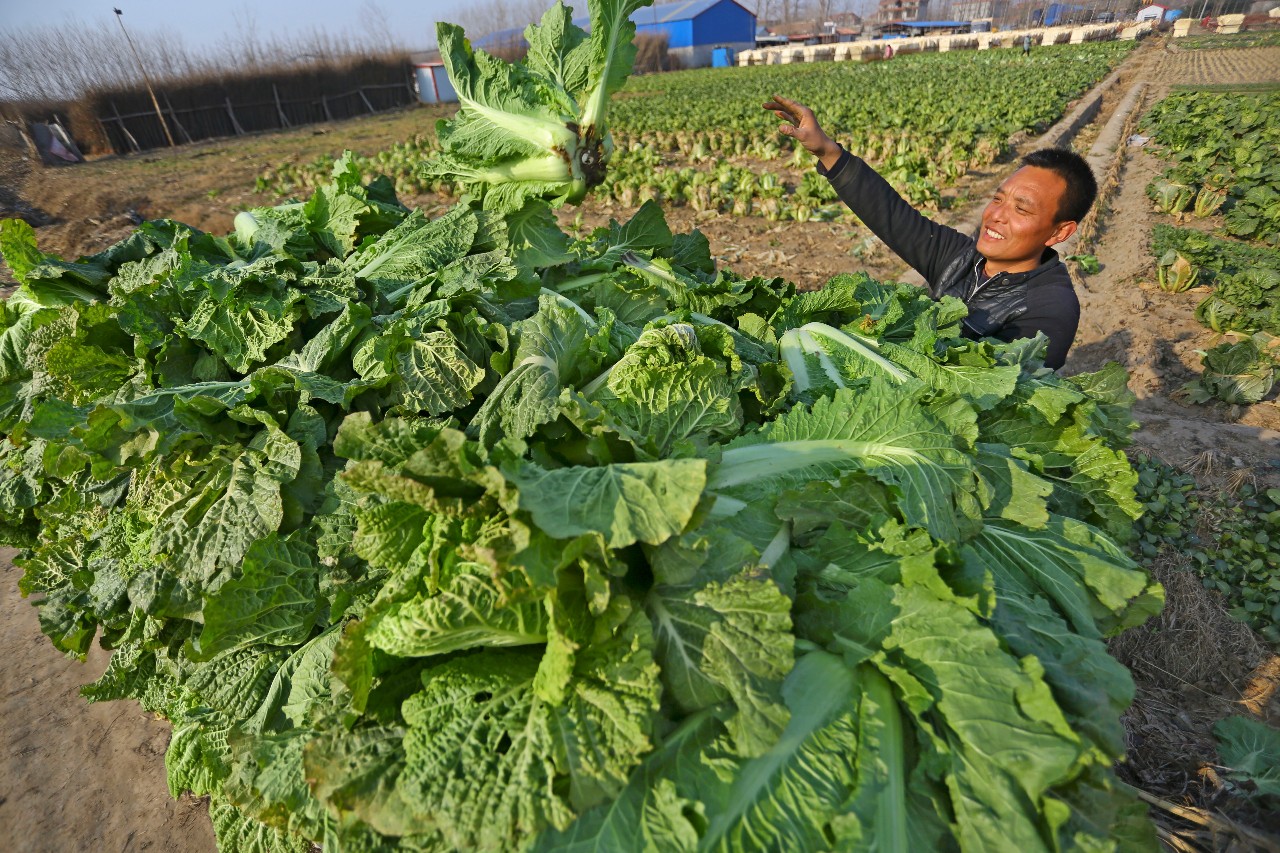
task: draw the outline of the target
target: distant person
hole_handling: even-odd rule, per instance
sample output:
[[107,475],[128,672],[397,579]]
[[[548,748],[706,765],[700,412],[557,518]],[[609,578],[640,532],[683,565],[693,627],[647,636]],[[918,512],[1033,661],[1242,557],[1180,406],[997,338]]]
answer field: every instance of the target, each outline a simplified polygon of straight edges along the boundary
[[1029,34],[1024,34],[1022,41],[1022,52],[1024,57],[1029,56],[1031,49],[1032,41]]
[[779,96],[762,106],[785,121],[779,132],[792,137],[819,159],[817,170],[827,178],[841,199],[889,248],[924,277],[934,300],[949,295],[963,300],[970,310],[962,329],[967,338],[993,337],[1006,342],[1043,333],[1049,338],[1045,365],[1056,370],[1063,365],[1077,330],[1080,308],[1069,273],[1052,246],[1068,239],[1096,199],[1097,183],[1087,163],[1079,155],[1064,149],[1042,149],[1023,157],[1021,167],[1001,184],[983,212],[981,229],[976,240],[921,215],[864,161],[843,149],[822,130],[809,107]]

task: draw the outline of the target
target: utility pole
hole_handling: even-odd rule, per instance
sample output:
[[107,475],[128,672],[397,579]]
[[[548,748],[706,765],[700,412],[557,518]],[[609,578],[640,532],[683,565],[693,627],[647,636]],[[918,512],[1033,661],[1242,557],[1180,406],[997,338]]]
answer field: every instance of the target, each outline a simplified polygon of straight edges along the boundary
[[175,143],[165,118],[161,110],[145,68],[127,31],[124,26],[122,18],[122,10],[118,8],[113,9],[127,42],[134,57],[151,99],[154,108],[170,147],[175,147]]

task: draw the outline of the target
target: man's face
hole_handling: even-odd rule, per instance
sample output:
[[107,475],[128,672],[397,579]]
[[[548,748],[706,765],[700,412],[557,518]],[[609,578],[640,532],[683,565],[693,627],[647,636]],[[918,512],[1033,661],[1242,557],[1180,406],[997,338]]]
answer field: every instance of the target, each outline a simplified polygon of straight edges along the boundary
[[1027,269],[1037,266],[1045,248],[1070,236],[1071,230],[1057,220],[1060,199],[1067,189],[1066,181],[1051,170],[1025,165],[1003,182],[983,212],[982,227],[977,244],[978,249],[987,260],[1013,264],[1031,264]]

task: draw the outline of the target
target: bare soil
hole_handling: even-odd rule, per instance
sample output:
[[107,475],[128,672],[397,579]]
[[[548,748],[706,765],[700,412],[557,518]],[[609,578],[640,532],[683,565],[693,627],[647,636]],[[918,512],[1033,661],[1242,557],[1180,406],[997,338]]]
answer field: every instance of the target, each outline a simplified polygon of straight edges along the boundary
[[[1209,289],[1197,288],[1177,295],[1157,289],[1149,236],[1154,223],[1174,221],[1155,212],[1145,195],[1145,186],[1167,167],[1157,154],[1145,146],[1127,146],[1119,186],[1100,227],[1095,252],[1103,267],[1098,274],[1078,277],[1083,321],[1063,372],[1069,373],[1097,370],[1109,361],[1118,361],[1130,371],[1130,388],[1139,398],[1134,414],[1143,427],[1135,438],[1174,464],[1186,465],[1208,450],[1223,455],[1237,468],[1253,470],[1267,484],[1280,486],[1280,409],[1274,393],[1268,401],[1252,406],[1195,406],[1180,400],[1179,390],[1200,373],[1200,352],[1217,344],[1222,337],[1201,325],[1192,314]],[[1280,82],[1280,48],[1180,51],[1173,42],[1143,51],[1133,57],[1131,80],[1148,82],[1142,111],[1164,98],[1173,87]]]
[[171,730],[169,723],[153,717],[131,702],[88,703],[77,694],[81,685],[97,679],[106,668],[110,653],[95,646],[84,663],[62,656],[40,632],[35,609],[18,594],[20,571],[13,566],[14,549],[0,550],[0,849],[30,853],[71,853],[75,851],[153,851],[157,853],[207,853],[216,849],[206,804],[185,795],[180,801],[169,797],[163,761]]
[[[169,727],[128,703],[87,704],[76,691],[103,670],[107,654],[96,649],[83,664],[61,657],[40,634],[35,610],[19,598],[12,552],[0,552],[0,791],[0,838],[5,849],[25,851],[119,850],[211,851],[215,844],[203,804],[169,798],[162,763]],[[1084,318],[1065,373],[1094,370],[1115,359],[1131,372],[1141,448],[1179,466],[1214,459],[1216,482],[1251,480],[1280,486],[1280,409],[1274,399],[1251,407],[1193,406],[1178,399],[1177,390],[1198,372],[1197,352],[1217,342],[1191,315],[1202,293],[1166,294],[1154,288],[1148,235],[1157,218],[1144,195],[1145,184],[1164,167],[1146,148],[1127,148],[1118,191],[1109,203],[1094,249],[1103,269],[1078,281]],[[60,168],[43,168],[0,139],[0,216],[21,216],[37,227],[42,249],[70,257],[93,253],[121,239],[143,218],[169,217],[218,233],[229,231],[235,211],[276,201],[254,190],[254,181],[267,167],[337,154],[345,147],[368,155],[427,130],[442,110],[422,107],[336,124],[213,142]],[[1221,805],[1203,769],[1213,763],[1212,722],[1243,710],[1276,720],[1280,658],[1227,616],[1223,607],[1172,557],[1158,570],[1171,602],[1161,622],[1121,637],[1114,651],[1135,671],[1140,698],[1128,718],[1131,752],[1126,778],[1156,796],[1211,810]],[[719,261],[745,275],[784,276],[809,289],[842,272],[863,269],[885,279],[899,276],[902,266],[852,223],[789,223],[699,215],[687,207],[666,210],[673,230],[702,229]],[[1153,39],[1126,62],[1123,86],[1142,79],[1150,83],[1144,110],[1177,84],[1202,85],[1280,81],[1280,47],[1187,52]],[[939,218],[961,225],[1016,163],[1007,158],[970,174],[951,192]],[[594,201],[561,217],[565,226],[592,227],[634,211]],[[1086,146],[1124,93],[1109,93],[1093,129],[1085,128],[1074,147]],[[1189,849],[1227,849],[1187,830]],[[435,206],[440,198],[405,199],[409,205]]]

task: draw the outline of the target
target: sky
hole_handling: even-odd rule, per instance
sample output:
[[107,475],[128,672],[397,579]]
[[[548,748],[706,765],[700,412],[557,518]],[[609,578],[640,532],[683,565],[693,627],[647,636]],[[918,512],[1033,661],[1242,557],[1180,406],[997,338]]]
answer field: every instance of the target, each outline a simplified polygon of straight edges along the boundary
[[327,31],[353,30],[362,33],[361,9],[371,1],[386,14],[390,26],[411,50],[433,46],[436,20],[447,20],[467,0],[258,0],[252,4],[235,0],[220,2],[201,2],[197,0],[89,0],[0,0],[0,30],[21,30],[37,26],[59,25],[71,21],[91,22],[106,21],[114,24],[113,8],[121,8],[125,25],[133,35],[158,26],[179,34],[187,47],[193,49],[214,45],[224,38],[233,37],[249,18],[269,42],[272,36],[288,36],[290,31],[319,29]]

